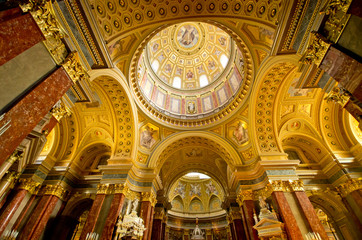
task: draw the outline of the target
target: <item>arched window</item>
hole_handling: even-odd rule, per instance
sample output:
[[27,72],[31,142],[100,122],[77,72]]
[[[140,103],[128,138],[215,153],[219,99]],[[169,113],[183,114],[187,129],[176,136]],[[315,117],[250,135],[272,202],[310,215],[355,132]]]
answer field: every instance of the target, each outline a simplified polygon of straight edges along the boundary
[[224,69],[227,65],[229,59],[228,58],[225,54],[222,54],[220,58],[221,65],[222,65]]
[[151,66],[154,72],[156,73],[159,68],[159,62],[156,60],[154,60]]
[[175,77],[173,81],[173,82],[172,86],[176,88],[181,88],[181,78],[179,77]]
[[201,75],[199,81],[200,79],[200,87],[203,87],[208,85],[208,83],[209,83],[206,75]]

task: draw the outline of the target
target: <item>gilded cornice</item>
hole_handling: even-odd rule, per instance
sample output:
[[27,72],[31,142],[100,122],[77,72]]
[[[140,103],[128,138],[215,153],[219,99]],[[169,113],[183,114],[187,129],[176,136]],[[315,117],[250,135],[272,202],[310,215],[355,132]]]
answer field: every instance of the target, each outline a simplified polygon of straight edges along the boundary
[[31,194],[36,194],[39,189],[38,187],[42,184],[38,182],[37,182],[30,178],[23,178],[19,180],[19,184],[20,183],[18,188],[21,189],[28,191]]
[[39,193],[41,195],[50,195],[57,196],[60,200],[64,201],[67,199],[69,191],[62,187],[63,186],[57,185],[47,185],[41,189]]
[[309,44],[300,60],[301,63],[306,64],[315,64],[318,66],[320,65],[329,48],[331,44],[328,40],[323,37],[320,33],[316,32],[312,32],[311,31],[310,36]]
[[247,200],[252,200],[254,199],[254,195],[252,190],[251,189],[249,190],[240,190],[236,200],[240,207],[241,206],[242,206],[244,201]]
[[55,15],[51,1],[47,0],[29,0],[28,2],[20,5],[23,12],[30,12],[35,21],[39,27],[45,38],[44,44],[47,48],[51,54],[55,62],[60,65],[65,59],[68,53],[65,45],[62,41],[62,38],[64,38],[65,34],[58,22]]
[[86,71],[83,67],[79,59],[79,56],[77,52],[70,52],[64,61],[64,62],[62,65],[64,69],[67,73],[73,82],[75,83],[78,81],[84,80],[85,81],[89,81],[89,76]]
[[337,188],[338,192],[340,192],[343,197],[345,197],[352,192],[357,190],[361,190],[362,188],[362,178],[358,178],[360,179],[350,179],[344,183],[340,184]]

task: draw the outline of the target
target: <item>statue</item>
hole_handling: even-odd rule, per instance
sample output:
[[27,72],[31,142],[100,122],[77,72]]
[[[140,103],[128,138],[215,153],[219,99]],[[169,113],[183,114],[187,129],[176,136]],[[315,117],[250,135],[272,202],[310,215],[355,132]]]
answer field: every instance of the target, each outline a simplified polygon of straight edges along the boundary
[[191,240],[201,240],[205,239],[204,234],[198,226],[198,218],[196,218],[196,226],[192,233]]

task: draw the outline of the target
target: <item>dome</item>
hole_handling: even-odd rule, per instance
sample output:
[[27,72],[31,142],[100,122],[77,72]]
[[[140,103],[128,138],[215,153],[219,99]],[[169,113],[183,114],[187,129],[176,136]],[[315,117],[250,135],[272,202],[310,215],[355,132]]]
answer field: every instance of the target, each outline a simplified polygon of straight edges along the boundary
[[[148,42],[139,58],[137,65],[136,84],[139,92],[136,88],[136,93],[140,100],[141,105],[145,106],[147,110],[160,116],[164,119],[169,119],[194,120],[204,119],[219,112],[234,100],[244,82],[245,75],[244,56],[228,33],[216,26],[210,24],[198,22],[185,22],[170,26],[156,33]],[[185,126],[188,124],[179,124]]]

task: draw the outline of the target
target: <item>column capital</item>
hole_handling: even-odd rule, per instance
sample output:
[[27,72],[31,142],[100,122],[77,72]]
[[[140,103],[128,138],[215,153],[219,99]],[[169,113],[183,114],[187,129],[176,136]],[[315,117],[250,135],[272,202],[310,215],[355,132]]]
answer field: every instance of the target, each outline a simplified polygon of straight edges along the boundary
[[21,173],[14,171],[9,171],[11,172],[7,172],[6,179],[7,182],[11,183],[13,182],[20,177]]
[[157,201],[155,194],[152,192],[142,192],[141,195],[141,201],[149,201],[153,207],[156,205]]
[[156,209],[158,210],[154,212],[154,219],[156,219],[163,220],[165,215],[165,213],[164,209],[160,209],[162,208],[158,209]]
[[54,13],[54,10],[52,5],[52,1],[48,0],[30,0],[25,3],[19,5],[23,12],[30,12],[30,13],[39,27],[45,38],[44,43],[47,48],[52,56],[55,62],[60,65],[64,60],[68,53],[65,45],[62,40],[66,34],[65,32],[59,24]]
[[311,31],[310,36],[309,44],[302,57],[300,60],[301,63],[306,64],[315,64],[318,66],[320,65],[330,46],[331,45],[320,33],[316,32],[312,32]]
[[357,178],[359,179],[350,179],[347,181],[341,184],[337,187],[338,192],[340,192],[343,197],[347,196],[349,194],[354,191],[361,189],[362,189],[362,178]]
[[304,191],[304,184],[302,180],[292,180],[294,181],[289,181],[288,184],[289,189],[287,190],[292,191]]
[[87,80],[89,79],[89,75],[87,74],[80,61],[78,53],[74,51],[74,52],[69,53],[64,62],[62,65],[65,70],[73,82],[75,83],[78,81],[83,80]]
[[336,103],[340,104],[343,107],[347,104],[350,98],[350,94],[343,88],[341,87],[335,86],[328,94],[324,99],[325,100],[328,102],[333,101]]
[[57,196],[60,200],[65,201],[67,199],[69,191],[62,187],[63,186],[57,185],[46,185],[42,190],[41,188],[40,194],[43,195],[50,195]]
[[39,185],[40,187],[41,183],[37,182],[30,178],[23,178],[19,180],[19,182],[20,184],[18,188],[21,189],[28,191],[31,194],[36,194],[39,189]]
[[238,211],[230,211],[229,214],[229,218],[232,222],[233,221],[237,219],[242,219],[241,213]]
[[98,184],[97,187],[97,194],[107,194],[107,195],[112,193],[113,192],[114,186],[109,184]]
[[129,189],[125,184],[115,184],[114,187],[114,193],[117,194],[122,193],[120,194],[126,195],[126,192],[130,190]]
[[63,117],[66,117],[71,115],[71,112],[69,108],[64,105],[61,101],[58,101],[50,111],[50,112],[55,119],[59,122]]
[[240,190],[237,196],[236,202],[240,205],[238,206],[242,206],[244,201],[247,200],[252,200],[254,199],[254,195],[253,190],[249,189],[250,190]]
[[19,160],[19,161],[23,158],[24,154],[24,153],[17,150],[15,150],[9,157],[6,161],[10,164],[12,165],[15,161]]

